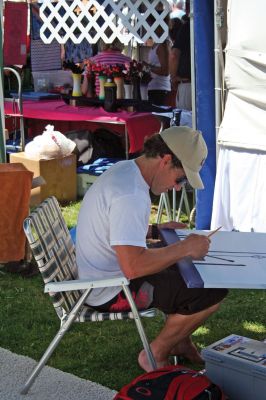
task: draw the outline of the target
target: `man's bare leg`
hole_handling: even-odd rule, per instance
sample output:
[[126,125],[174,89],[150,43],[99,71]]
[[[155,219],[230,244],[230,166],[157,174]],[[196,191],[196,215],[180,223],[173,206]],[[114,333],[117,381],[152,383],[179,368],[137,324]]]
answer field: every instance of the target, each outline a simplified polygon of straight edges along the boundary
[[187,359],[191,362],[197,364],[202,364],[205,362],[204,361],[197,349],[190,336],[189,336],[179,342],[171,351],[170,355],[175,356],[181,356]]
[[[179,353],[175,355],[182,355],[187,358],[200,356],[189,337],[193,331],[194,331],[213,313],[219,308],[220,303],[212,306],[207,309],[191,315],[173,314],[169,315],[163,328],[155,340],[151,344],[151,349],[158,367],[169,365],[168,357],[175,352]],[[142,350],[139,355],[138,360],[140,366],[147,372],[152,370],[147,358],[144,350]]]

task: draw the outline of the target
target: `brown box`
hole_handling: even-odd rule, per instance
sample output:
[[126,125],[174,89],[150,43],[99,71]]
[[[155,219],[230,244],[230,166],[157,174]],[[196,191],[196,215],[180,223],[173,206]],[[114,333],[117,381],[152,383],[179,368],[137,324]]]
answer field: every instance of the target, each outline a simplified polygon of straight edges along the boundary
[[10,163],[22,163],[28,170],[34,172],[34,177],[42,176],[46,182],[46,184],[31,190],[31,194],[30,205],[37,205],[50,196],[55,196],[60,203],[76,200],[77,192],[76,156],[74,154],[61,158],[46,160],[39,160],[30,158],[23,152],[15,153],[10,154]]

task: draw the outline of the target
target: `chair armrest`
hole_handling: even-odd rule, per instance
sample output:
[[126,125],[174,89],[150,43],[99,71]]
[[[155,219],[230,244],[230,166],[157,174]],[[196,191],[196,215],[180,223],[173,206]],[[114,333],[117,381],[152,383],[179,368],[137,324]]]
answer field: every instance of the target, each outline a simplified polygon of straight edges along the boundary
[[50,282],[45,285],[44,291],[45,293],[79,290],[91,288],[95,288],[108,287],[125,285],[129,285],[128,279],[124,277],[117,278],[113,278],[109,279],[92,281],[87,279],[75,280],[66,281],[58,282]]

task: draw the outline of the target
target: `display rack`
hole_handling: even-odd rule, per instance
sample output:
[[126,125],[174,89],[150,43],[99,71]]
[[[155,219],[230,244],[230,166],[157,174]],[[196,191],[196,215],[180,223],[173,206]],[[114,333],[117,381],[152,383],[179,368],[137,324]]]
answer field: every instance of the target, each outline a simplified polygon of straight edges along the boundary
[[[20,138],[20,142],[18,146],[16,146],[16,151],[24,151],[25,147],[25,137],[24,120],[23,113],[22,90],[22,83],[21,78],[19,74],[14,68],[8,67],[4,67],[3,69],[4,71],[8,71],[15,75],[17,81],[18,91],[12,97],[4,98],[4,101],[11,102],[12,102],[12,113],[5,114],[6,118],[10,117],[11,118],[18,118],[19,120]],[[6,146],[6,150],[13,150],[14,146],[12,145],[12,149],[9,149],[10,146]]]

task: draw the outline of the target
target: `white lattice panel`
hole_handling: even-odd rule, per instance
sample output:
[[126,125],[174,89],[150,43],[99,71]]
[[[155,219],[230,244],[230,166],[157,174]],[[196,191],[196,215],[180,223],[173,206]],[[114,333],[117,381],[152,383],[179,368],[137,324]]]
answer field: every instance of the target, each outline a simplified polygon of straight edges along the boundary
[[[51,2],[51,0],[43,0],[40,10],[40,16],[43,21],[43,25],[40,31],[41,38],[44,43],[51,43],[54,39],[63,44],[70,38],[74,43],[79,43],[85,38],[91,43],[95,43],[101,38],[105,43],[110,43],[117,37],[122,43],[127,44],[133,38],[139,43],[143,43],[151,38],[158,43],[162,42],[168,37],[168,27],[164,20],[165,16],[169,13],[169,5],[167,0],[77,0],[70,1],[62,0],[55,2]],[[162,32],[159,37],[154,31],[161,25]],[[151,26],[148,24],[147,20],[151,15],[153,18]],[[156,11],[161,8],[161,12]]]

